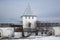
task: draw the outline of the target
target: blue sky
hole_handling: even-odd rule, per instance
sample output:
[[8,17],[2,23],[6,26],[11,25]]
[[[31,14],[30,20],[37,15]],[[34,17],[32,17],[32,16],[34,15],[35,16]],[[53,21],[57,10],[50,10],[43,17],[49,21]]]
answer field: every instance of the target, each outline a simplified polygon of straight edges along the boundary
[[45,21],[46,23],[46,21],[53,22],[60,22],[60,0],[0,0],[0,23],[11,23],[9,22],[15,23],[19,23],[21,21],[21,17],[19,16],[23,15],[26,8],[28,4],[29,2],[30,4],[32,13],[35,15],[37,15],[39,20],[41,21]]

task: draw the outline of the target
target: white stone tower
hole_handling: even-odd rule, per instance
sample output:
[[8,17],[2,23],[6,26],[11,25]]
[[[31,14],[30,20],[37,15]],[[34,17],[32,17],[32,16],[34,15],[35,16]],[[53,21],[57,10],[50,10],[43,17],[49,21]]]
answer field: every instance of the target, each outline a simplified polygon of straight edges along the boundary
[[37,21],[37,16],[32,14],[30,5],[28,3],[28,5],[25,11],[23,17],[22,15],[23,25],[23,29],[26,28],[35,28],[35,24],[36,26],[35,22]]

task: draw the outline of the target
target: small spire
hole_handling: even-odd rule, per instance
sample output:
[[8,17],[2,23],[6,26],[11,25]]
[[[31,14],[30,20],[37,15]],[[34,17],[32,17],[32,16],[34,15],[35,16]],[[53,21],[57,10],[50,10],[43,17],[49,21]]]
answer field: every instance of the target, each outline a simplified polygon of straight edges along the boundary
[[26,9],[25,10],[24,15],[32,15],[32,13],[31,8],[29,2],[28,5]]

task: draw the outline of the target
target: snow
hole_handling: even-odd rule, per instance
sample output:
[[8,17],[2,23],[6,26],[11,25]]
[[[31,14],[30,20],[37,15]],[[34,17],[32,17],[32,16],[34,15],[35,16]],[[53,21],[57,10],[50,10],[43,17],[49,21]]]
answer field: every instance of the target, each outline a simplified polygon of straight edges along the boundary
[[36,40],[60,40],[60,37],[50,36],[48,37],[46,37],[36,38]]
[[[60,37],[52,36],[32,36],[27,38],[21,39],[10,39],[11,40],[60,40]],[[8,39],[4,39],[4,40],[8,40]]]

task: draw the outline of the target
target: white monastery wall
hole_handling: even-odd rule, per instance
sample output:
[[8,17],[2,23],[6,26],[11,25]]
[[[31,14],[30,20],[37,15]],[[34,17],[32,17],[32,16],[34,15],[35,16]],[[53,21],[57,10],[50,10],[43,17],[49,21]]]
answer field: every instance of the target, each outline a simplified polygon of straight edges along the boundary
[[53,28],[55,31],[55,35],[60,35],[60,27],[53,27]]
[[14,38],[18,38],[22,37],[22,32],[14,32]]
[[14,32],[14,28],[10,27],[0,27],[0,32],[2,37],[8,37],[12,36],[12,35]]

